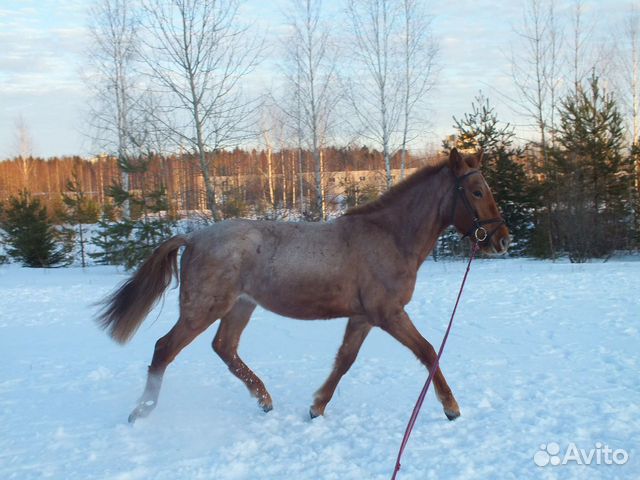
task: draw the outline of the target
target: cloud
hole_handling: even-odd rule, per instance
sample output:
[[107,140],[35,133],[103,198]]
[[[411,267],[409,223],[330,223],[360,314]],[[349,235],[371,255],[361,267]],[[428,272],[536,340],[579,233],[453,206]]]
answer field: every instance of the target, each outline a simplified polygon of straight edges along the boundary
[[[77,112],[71,109],[80,107],[77,98],[86,98],[85,89],[78,73],[87,36],[84,26],[84,5],[80,8],[80,2],[46,2],[15,2],[12,7],[0,9],[0,51],[4,52],[0,59],[0,103],[3,107],[0,117],[0,159],[12,155],[12,137],[14,119],[20,114],[26,118],[37,146],[42,146],[33,153],[47,155],[74,151],[80,147],[80,139],[72,140],[79,135],[75,130]],[[45,125],[44,118],[52,124]]]
[[[87,0],[25,0],[2,3],[0,7],[0,152],[0,159],[12,153],[12,135],[14,118],[21,113],[31,126],[37,154],[84,153],[78,126],[89,94],[79,74],[88,40],[87,26]],[[427,0],[427,8],[433,16],[433,30],[441,46],[439,85],[430,95],[429,112],[434,144],[452,131],[452,116],[460,117],[469,110],[475,94],[481,89],[495,106],[500,120],[522,125],[529,121],[515,114],[506,98],[517,97],[511,76],[510,47],[518,48],[514,32],[521,24],[525,1],[465,0]],[[277,64],[282,61],[280,42],[286,35],[286,13],[290,6],[289,0],[247,0],[239,11],[244,20],[254,25],[253,30],[266,36],[265,62],[251,77],[257,89],[279,81]],[[594,34],[594,41],[599,42],[612,32],[620,32],[619,26],[628,8],[627,0],[613,0],[602,2],[586,0],[585,14],[596,18],[603,27]],[[345,28],[341,21],[345,0],[324,0],[328,18],[335,19],[338,41],[346,37]],[[557,13],[566,23],[571,11],[573,0],[559,0]]]

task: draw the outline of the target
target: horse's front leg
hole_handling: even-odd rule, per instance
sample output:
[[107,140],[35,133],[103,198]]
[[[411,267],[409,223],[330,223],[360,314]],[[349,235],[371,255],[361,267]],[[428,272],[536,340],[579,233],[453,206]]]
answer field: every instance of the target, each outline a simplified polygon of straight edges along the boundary
[[355,360],[362,344],[371,328],[365,317],[351,317],[348,322],[342,344],[338,352],[333,369],[326,381],[316,393],[314,398],[314,402],[310,409],[310,415],[312,419],[323,414],[326,406],[331,399],[339,382],[342,377],[349,369]]
[[[432,345],[420,334],[407,314],[402,310],[399,314],[391,316],[383,321],[380,326],[401,343],[410,349],[427,368],[431,370],[436,361],[437,355]],[[439,367],[433,379],[437,397],[443,406],[444,412],[449,420],[453,420],[460,416],[460,410],[457,402]]]

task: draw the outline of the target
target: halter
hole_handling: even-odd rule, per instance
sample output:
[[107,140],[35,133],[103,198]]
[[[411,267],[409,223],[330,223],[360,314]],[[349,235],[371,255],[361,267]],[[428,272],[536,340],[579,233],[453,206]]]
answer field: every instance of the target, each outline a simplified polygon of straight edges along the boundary
[[[488,241],[498,229],[501,225],[506,224],[502,218],[493,218],[480,220],[477,211],[471,204],[466,194],[465,189],[461,182],[468,177],[475,174],[481,174],[480,170],[473,170],[463,175],[455,178],[455,182],[454,187],[456,191],[454,194],[454,199],[451,217],[454,220],[456,210],[458,197],[460,197],[467,211],[472,217],[474,225],[469,231],[464,234],[462,238],[469,237],[475,239],[476,242],[481,242]],[[484,225],[497,224],[489,233]]]

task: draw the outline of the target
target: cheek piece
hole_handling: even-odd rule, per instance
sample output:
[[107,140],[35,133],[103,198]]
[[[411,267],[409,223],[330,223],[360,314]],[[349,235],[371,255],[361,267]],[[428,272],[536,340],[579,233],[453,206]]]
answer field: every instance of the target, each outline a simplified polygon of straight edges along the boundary
[[[464,234],[462,238],[468,237],[479,243],[484,242],[488,243],[494,233],[498,230],[500,226],[505,224],[504,220],[500,217],[481,220],[475,208],[471,205],[462,182],[470,176],[476,174],[480,174],[480,170],[473,170],[465,174],[455,178],[454,190],[454,199],[451,217],[454,220],[458,198],[460,198],[467,212],[471,215],[474,225],[469,231]],[[496,225],[489,232],[485,227],[486,225]]]

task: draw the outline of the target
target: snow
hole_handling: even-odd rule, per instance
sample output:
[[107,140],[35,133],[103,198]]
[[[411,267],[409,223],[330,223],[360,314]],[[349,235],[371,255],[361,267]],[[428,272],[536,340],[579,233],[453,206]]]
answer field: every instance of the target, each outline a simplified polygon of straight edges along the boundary
[[[177,290],[169,290],[164,301],[150,316],[131,343],[123,348],[112,342],[93,322],[94,303],[125,278],[125,273],[109,267],[36,270],[7,265],[0,267],[0,478],[5,479],[382,479],[390,478],[402,433],[427,373],[410,352],[379,330],[372,331],[351,371],[344,377],[323,418],[307,418],[312,395],[328,376],[346,321],[296,322],[259,309],[245,332],[240,350],[245,361],[265,382],[274,399],[274,410],[266,415],[210,348],[216,325],[187,348],[168,369],[156,411],[131,427],[125,422],[142,389],[155,340],[169,329],[177,317]],[[430,391],[403,459],[399,479],[484,478],[518,479],[529,478],[640,478],[640,386],[639,365],[640,262],[623,260],[577,265],[527,260],[499,259],[475,262],[441,366],[461,406],[462,417],[450,423]],[[418,327],[437,348],[445,328],[464,269],[463,262],[428,262],[422,267],[412,303],[406,308]],[[565,448],[572,442],[587,451],[598,442],[629,453],[626,465],[535,465],[533,456],[551,441]]]

